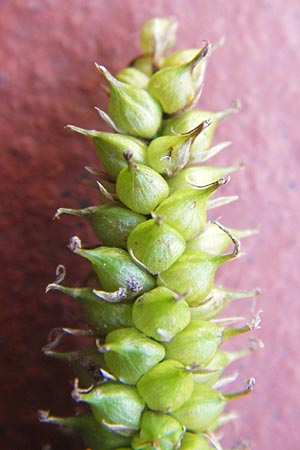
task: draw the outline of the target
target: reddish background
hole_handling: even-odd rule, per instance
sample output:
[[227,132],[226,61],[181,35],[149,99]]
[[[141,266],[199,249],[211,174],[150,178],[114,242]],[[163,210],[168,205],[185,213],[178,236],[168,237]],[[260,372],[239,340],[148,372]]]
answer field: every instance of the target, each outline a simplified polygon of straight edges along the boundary
[[[89,141],[64,129],[64,124],[71,123],[84,127],[101,129],[102,125],[92,106],[106,106],[106,99],[99,85],[99,75],[92,64],[97,60],[114,72],[123,67],[138,51],[138,29],[150,16],[173,15],[179,20],[178,47],[200,46],[204,38],[213,42],[226,35],[226,45],[214,54],[209,65],[205,87],[200,103],[201,108],[221,109],[229,106],[237,96],[244,103],[241,113],[228,119],[219,127],[215,142],[232,139],[231,149],[214,159],[215,163],[247,163],[247,169],[234,175],[225,193],[240,194],[240,201],[217,212],[227,225],[242,227],[261,225],[261,234],[244,242],[246,256],[222,269],[217,280],[227,286],[246,288],[261,286],[263,292],[256,307],[263,309],[263,328],[256,334],[265,341],[265,349],[236,365],[241,372],[240,379],[231,387],[236,389],[247,376],[255,376],[257,384],[252,396],[234,403],[241,415],[236,428],[227,428],[228,442],[235,442],[241,437],[252,441],[251,449],[275,449],[295,450],[298,446],[300,408],[299,393],[299,241],[299,177],[300,163],[299,140],[300,6],[298,1],[264,0],[241,1],[207,0],[124,1],[84,0],[1,0],[0,5],[0,65],[1,205],[1,252],[3,257],[1,297],[1,418],[1,448],[30,450],[41,449],[47,443],[54,450],[81,449],[52,429],[37,422],[36,409],[49,407],[54,414],[69,414],[74,408],[70,397],[72,373],[59,362],[46,359],[40,350],[46,341],[48,331],[55,326],[78,325],[77,309],[70,299],[52,293],[45,297],[44,286],[53,280],[57,263],[65,264],[68,271],[67,284],[79,284],[88,267],[65,247],[71,235],[79,234],[88,245],[95,241],[83,221],[66,217],[59,222],[52,222],[51,218],[57,206],[78,207],[97,202],[97,192],[84,185],[85,165],[97,165],[97,160]],[[238,301],[230,314],[243,314],[250,318],[251,301]],[[236,347],[243,341],[236,340]]]

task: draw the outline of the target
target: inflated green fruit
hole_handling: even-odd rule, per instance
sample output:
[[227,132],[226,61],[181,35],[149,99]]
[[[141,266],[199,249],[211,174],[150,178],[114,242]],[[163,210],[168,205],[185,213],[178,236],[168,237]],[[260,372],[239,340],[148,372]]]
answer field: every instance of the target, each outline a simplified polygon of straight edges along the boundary
[[166,349],[166,358],[169,359],[174,360],[174,358],[186,366],[192,366],[196,364],[199,366],[206,366],[213,358],[222,342],[232,336],[250,331],[250,327],[246,326],[241,328],[225,328],[217,324],[211,322],[198,320],[193,320],[185,329],[177,334],[171,341],[164,344]]
[[107,382],[90,390],[81,390],[76,384],[71,396],[78,402],[84,402],[89,404],[97,422],[103,425],[108,429],[120,435],[126,436],[131,435],[140,428],[140,420],[142,411],[144,410],[145,404],[135,387],[116,383]]
[[177,26],[177,22],[171,18],[154,18],[147,21],[142,27],[140,33],[140,43],[142,50],[145,54],[149,54],[153,55],[153,59],[155,64],[159,64],[160,59],[165,51],[173,46],[175,42]]
[[214,286],[204,301],[198,305],[190,308],[191,320],[198,319],[205,320],[209,320],[213,318],[222,311],[227,305],[230,302],[237,299],[254,297],[260,293],[259,289],[249,290],[232,290],[226,289],[220,286]]
[[168,197],[169,192],[169,188],[167,183],[163,177],[151,168],[140,164],[135,164],[132,160],[132,156],[130,152],[125,152],[125,157],[128,161],[128,165],[120,173],[117,178],[116,185],[116,191],[119,198],[127,207],[138,213],[145,214],[150,214],[162,201]]
[[90,261],[94,270],[97,275],[104,290],[110,292],[114,292],[124,288],[124,296],[130,298],[135,297],[155,287],[155,281],[151,275],[143,269],[137,266],[132,260],[129,255],[125,250],[117,248],[104,246],[91,249],[82,249],[80,241],[77,237],[71,238],[70,248],[76,253],[82,256]]
[[153,71],[153,56],[151,55],[143,54],[136,57],[130,62],[129,67],[132,67],[140,71],[149,77],[152,75]]
[[212,121],[208,127],[196,138],[191,147],[190,158],[190,163],[197,162],[197,156],[204,150],[208,150],[211,145],[215,130],[218,123],[226,116],[238,110],[238,106],[231,108],[229,108],[223,111],[215,112],[203,110],[190,110],[183,113],[183,114],[176,117],[164,120],[160,132],[161,135],[169,135],[173,133],[184,133],[196,127],[200,123],[207,120]]
[[92,330],[95,336],[104,336],[111,331],[120,328],[133,326],[132,317],[132,305],[124,303],[112,303],[101,299],[94,294],[92,288],[73,288],[60,285],[62,284],[53,283],[47,286],[47,292],[50,290],[57,290],[69,295],[79,302],[83,311],[87,323]]
[[148,139],[153,137],[157,132],[161,124],[162,116],[162,111],[158,101],[146,90],[139,87],[129,85],[118,80],[110,74],[110,72],[103,66],[96,65],[97,69],[103,74],[109,83],[110,87],[110,95],[108,109],[109,115],[116,125],[123,133]]
[[209,198],[218,188],[226,183],[227,180],[221,179],[211,184],[200,188],[192,187],[178,190],[173,193],[156,208],[155,214],[161,216],[165,222],[172,226],[183,236],[186,241],[193,239],[204,229],[206,222],[206,216],[207,202]]
[[184,329],[190,323],[190,309],[183,296],[181,296],[164,287],[158,287],[137,298],[133,304],[132,317],[134,325],[146,335],[151,337],[159,341],[167,341],[172,339],[176,334]]
[[206,431],[221,414],[229,400],[245,395],[251,391],[253,386],[253,380],[250,379],[244,391],[231,394],[224,394],[212,388],[205,384],[195,384],[193,393],[187,402],[177,410],[172,412],[172,415],[184,425],[189,432],[200,433]]
[[102,376],[101,369],[106,367],[105,361],[103,355],[99,354],[96,348],[86,348],[75,351],[69,352],[59,352],[49,349],[46,346],[43,350],[45,355],[53,357],[59,359],[68,363],[73,368],[75,375],[79,380],[81,386],[87,387],[102,380]]
[[142,449],[145,450],[161,449],[166,450],[172,450],[179,447],[184,430],[181,424],[175,419],[169,415],[151,411],[147,411],[143,413],[141,421],[141,429],[138,435],[134,436],[132,443],[132,448],[138,450]]
[[132,230],[139,224],[146,221],[145,216],[117,205],[98,205],[78,210],[66,208],[59,208],[54,216],[57,218],[62,214],[70,214],[84,217],[88,221],[96,235],[103,245],[123,248],[127,248],[127,239]]
[[183,293],[185,293],[185,301],[191,306],[196,306],[203,302],[213,288],[215,272],[222,264],[236,257],[237,256],[237,252],[225,255],[213,255],[203,252],[186,250],[184,254],[166,271],[159,274],[157,282],[160,285],[166,286],[172,290]]
[[97,131],[95,130],[88,130],[74,126],[68,124],[68,128],[92,139],[94,145],[98,156],[108,175],[114,180],[115,180],[120,172],[127,164],[123,156],[124,152],[130,150],[134,162],[147,165],[147,146],[143,140],[135,137],[122,134]]
[[[208,43],[199,51],[199,53],[187,63],[176,66],[170,66],[159,70],[151,76],[148,85],[148,90],[160,103],[164,112],[170,114],[176,113],[191,105],[197,94],[194,80],[192,74],[194,68],[208,53],[210,46]],[[196,125],[189,128],[193,129]]]
[[[224,252],[227,248],[232,242],[230,236],[226,233],[215,223],[209,223],[201,234],[193,240],[188,242],[187,249],[195,251],[197,250],[206,252],[213,255],[219,255]],[[227,228],[228,231],[238,239],[239,239],[257,234],[257,229],[250,229],[240,230],[232,228]]]
[[137,384],[137,389],[149,408],[156,411],[165,412],[170,412],[177,409],[189,399],[192,393],[194,385],[193,375],[180,363],[175,360],[167,360],[162,362],[161,362],[151,369],[143,376]]
[[[149,145],[147,155],[149,165],[159,173],[172,177],[188,163],[190,154],[190,149],[193,142],[202,131],[209,125],[209,121],[204,121],[193,129],[186,133],[169,136],[161,136],[153,139]],[[221,178],[221,174],[218,178]]]
[[162,360],[166,354],[163,346],[153,340],[148,338],[140,332],[134,328],[121,328],[108,334],[103,345],[98,344],[99,351],[104,354],[104,359],[109,370],[120,382],[128,384],[135,385],[142,375]]
[[186,432],[183,437],[180,447],[180,450],[211,450],[212,448],[208,443],[206,439],[201,435],[192,433],[190,432]]
[[[225,178],[232,173],[240,169],[242,166],[216,167],[218,166],[199,166],[195,167],[186,167],[167,181],[170,189],[170,194],[180,189],[188,188],[192,185],[204,186],[213,183],[222,178]],[[149,161],[151,166],[150,159]]]
[[166,270],[182,255],[186,247],[186,241],[176,229],[164,222],[165,221],[161,218],[157,216],[156,217],[136,226],[130,234],[128,238],[127,248],[130,253],[135,258],[153,274],[157,274]]
[[131,437],[122,436],[109,430],[97,422],[92,413],[87,413],[78,415],[71,417],[60,417],[50,416],[48,411],[39,411],[39,418],[41,422],[58,425],[63,430],[69,431],[82,440],[87,447],[93,450],[113,450],[118,446],[129,445],[131,441]]
[[123,69],[115,76],[118,80],[131,85],[134,86],[146,89],[149,80],[149,77],[143,72],[133,67],[127,67]]

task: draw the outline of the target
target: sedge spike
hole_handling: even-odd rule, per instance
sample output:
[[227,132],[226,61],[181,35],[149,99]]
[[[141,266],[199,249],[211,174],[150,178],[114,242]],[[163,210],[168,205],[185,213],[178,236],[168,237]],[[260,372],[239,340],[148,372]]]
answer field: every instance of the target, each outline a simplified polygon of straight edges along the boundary
[[[95,64],[101,75],[101,87],[108,95],[107,112],[96,108],[101,118],[110,128],[110,132],[67,125],[68,129],[87,137],[92,141],[101,164],[100,168],[85,168],[97,178],[96,184],[101,203],[77,210],[65,205],[55,211],[54,220],[66,215],[83,217],[93,230],[97,242],[92,248],[77,236],[71,237],[68,247],[77,257],[86,258],[92,269],[81,287],[64,286],[66,270],[62,264],[56,267],[56,279],[47,286],[46,292],[53,296],[67,295],[80,304],[85,325],[82,329],[60,326],[52,330],[43,349],[45,355],[69,364],[74,372],[73,401],[86,404],[78,409],[86,412],[69,417],[52,416],[46,408],[39,411],[39,421],[72,431],[82,442],[83,448],[91,450],[221,450],[219,426],[236,419],[237,413],[222,413],[228,402],[251,393],[256,381],[250,377],[243,390],[224,394],[222,388],[238,378],[238,372],[223,373],[231,363],[252,353],[255,348],[262,348],[263,344],[253,333],[260,325],[260,311],[251,310],[253,319],[239,326],[234,324],[243,318],[234,315],[218,317],[232,300],[255,297],[259,294],[259,289],[235,290],[218,285],[215,280],[218,268],[225,262],[238,259],[242,254],[240,240],[258,233],[253,226],[243,230],[223,225],[219,219],[208,220],[206,212],[237,200],[238,196],[226,194],[226,186],[232,173],[244,168],[244,164],[223,167],[205,162],[230,146],[230,141],[212,143],[218,123],[240,110],[240,103],[218,112],[193,108],[201,95],[206,67],[214,50],[221,42],[212,47],[206,40],[202,47],[169,52],[175,41],[176,20],[166,18],[154,18],[145,23],[140,32],[141,53],[115,75],[102,65]],[[222,342],[251,331],[250,347],[238,351],[221,349]],[[74,343],[70,350],[57,349],[64,340]]]

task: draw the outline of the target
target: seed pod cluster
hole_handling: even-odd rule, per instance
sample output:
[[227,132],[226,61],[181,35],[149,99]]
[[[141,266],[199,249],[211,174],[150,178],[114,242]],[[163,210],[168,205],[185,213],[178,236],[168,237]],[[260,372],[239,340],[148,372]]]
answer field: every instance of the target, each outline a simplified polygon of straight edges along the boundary
[[[106,174],[108,191],[102,186],[106,199],[105,203],[80,210],[59,207],[55,217],[69,213],[86,218],[100,242],[95,248],[83,248],[78,237],[72,237],[69,247],[74,253],[90,261],[95,283],[76,288],[63,286],[61,274],[46,290],[58,290],[76,299],[81,305],[89,331],[63,329],[45,348],[45,354],[67,361],[74,367],[76,378],[72,395],[75,401],[89,404],[90,412],[70,418],[51,417],[49,413],[41,412],[41,420],[70,428],[83,439],[86,446],[93,450],[133,449],[138,450],[206,450],[220,447],[213,434],[229,401],[252,390],[255,381],[250,378],[244,390],[228,394],[218,389],[227,382],[222,373],[231,362],[247,354],[249,350],[230,352],[219,347],[229,338],[253,330],[259,321],[257,317],[249,324],[236,328],[214,318],[234,299],[255,296],[258,290],[235,291],[215,285],[215,273],[222,264],[240,256],[239,239],[257,233],[255,229],[241,230],[225,227],[217,221],[209,223],[206,210],[229,201],[227,197],[215,198],[216,191],[224,193],[229,174],[241,166],[220,167],[202,164],[229,144],[225,142],[211,147],[214,131],[218,122],[236,107],[220,113],[192,109],[199,98],[203,77],[212,46],[207,42],[198,49],[187,49],[165,54],[174,43],[176,27],[174,20],[157,18],[146,22],[141,31],[142,54],[114,77],[103,65],[96,65],[109,89],[108,115],[101,110],[101,116],[113,128],[112,132],[86,130],[73,125],[68,128],[91,138]],[[53,351],[64,333],[87,335],[91,343],[90,347],[69,352]]]

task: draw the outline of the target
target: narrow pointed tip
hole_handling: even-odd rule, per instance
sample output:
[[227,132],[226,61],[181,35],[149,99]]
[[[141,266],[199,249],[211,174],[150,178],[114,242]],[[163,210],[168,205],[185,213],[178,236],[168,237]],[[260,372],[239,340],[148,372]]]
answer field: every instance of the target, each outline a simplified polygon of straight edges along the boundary
[[45,293],[47,293],[52,290],[59,290],[59,285],[55,283],[51,283],[46,286]]
[[68,247],[71,251],[75,253],[79,253],[81,249],[82,246],[80,238],[77,236],[73,236],[70,240]]
[[39,421],[43,422],[48,420],[50,413],[50,411],[48,410],[38,410],[37,412]]

